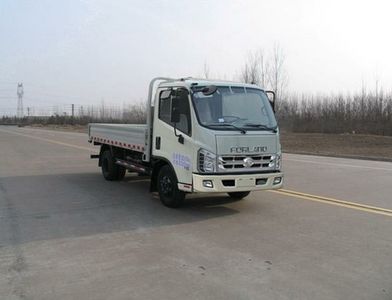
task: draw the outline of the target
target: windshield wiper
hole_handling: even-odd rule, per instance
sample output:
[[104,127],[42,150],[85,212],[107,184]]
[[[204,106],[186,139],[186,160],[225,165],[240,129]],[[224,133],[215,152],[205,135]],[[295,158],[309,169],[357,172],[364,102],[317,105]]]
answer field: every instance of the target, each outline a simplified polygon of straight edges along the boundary
[[239,131],[243,134],[246,134],[246,130],[243,128],[238,127],[230,123],[210,123],[205,125],[210,126],[230,126],[235,129]]
[[244,126],[252,127],[257,128],[259,128],[263,130],[270,130],[274,132],[277,132],[277,128],[276,126],[274,127],[270,127],[263,124],[249,123],[245,123]]

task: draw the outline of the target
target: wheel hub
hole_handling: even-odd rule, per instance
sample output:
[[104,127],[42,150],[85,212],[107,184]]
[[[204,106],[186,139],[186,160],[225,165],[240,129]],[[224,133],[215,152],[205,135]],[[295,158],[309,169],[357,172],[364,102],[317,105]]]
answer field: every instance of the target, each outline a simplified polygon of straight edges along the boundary
[[172,183],[169,177],[167,176],[163,176],[160,183],[161,189],[161,191],[166,195],[170,194],[172,191]]

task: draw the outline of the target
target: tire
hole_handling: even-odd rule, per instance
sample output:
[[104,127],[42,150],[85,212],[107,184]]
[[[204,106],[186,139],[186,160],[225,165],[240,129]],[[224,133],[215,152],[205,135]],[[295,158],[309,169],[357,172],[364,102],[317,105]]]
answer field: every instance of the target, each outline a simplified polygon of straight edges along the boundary
[[238,200],[242,199],[246,197],[250,194],[250,191],[246,191],[244,192],[232,192],[228,193],[229,196],[234,199],[238,199]]
[[116,165],[115,162],[114,158],[109,150],[107,150],[102,153],[101,162],[101,167],[103,176],[106,180],[111,181],[121,180],[124,178],[126,171],[127,170],[123,167]]
[[118,169],[117,178],[118,181],[121,181],[125,176],[127,169],[121,166],[116,165]]
[[161,202],[164,205],[171,208],[176,208],[180,207],[183,203],[185,198],[185,193],[179,190],[178,189],[177,181],[176,177],[174,173],[169,165],[164,165],[159,171],[157,182],[157,187]]

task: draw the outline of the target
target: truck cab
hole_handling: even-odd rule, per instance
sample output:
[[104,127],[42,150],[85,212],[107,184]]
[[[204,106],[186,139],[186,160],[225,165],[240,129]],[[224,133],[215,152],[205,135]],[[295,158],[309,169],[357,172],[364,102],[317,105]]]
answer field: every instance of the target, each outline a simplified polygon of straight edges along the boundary
[[[143,149],[140,159],[136,163],[134,155],[122,156],[118,162],[116,156],[113,161],[120,167],[132,170],[131,165],[144,169],[151,177],[151,190],[158,190],[162,203],[170,207],[177,207],[181,205],[187,193],[227,193],[231,197],[240,199],[247,196],[251,191],[282,188],[283,176],[281,169],[281,148],[279,138],[279,129],[274,114],[274,97],[269,98],[266,91],[256,85],[222,81],[201,80],[190,78],[177,80],[157,78],[151,82],[147,107],[147,122],[144,133],[145,137]],[[88,131],[93,131],[93,123]],[[157,80],[161,82],[155,87]]]

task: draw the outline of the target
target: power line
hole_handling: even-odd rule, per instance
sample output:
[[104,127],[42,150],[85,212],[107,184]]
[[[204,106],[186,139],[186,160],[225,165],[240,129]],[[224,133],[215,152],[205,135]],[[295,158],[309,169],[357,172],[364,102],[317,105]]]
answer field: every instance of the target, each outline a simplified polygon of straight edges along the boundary
[[0,81],[0,84],[8,85],[12,85],[17,84],[17,82],[7,81]]

